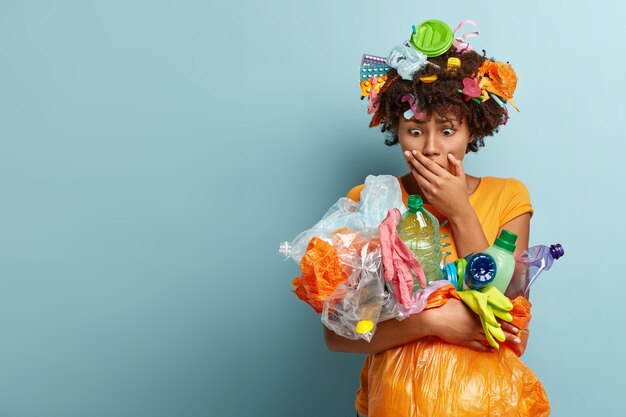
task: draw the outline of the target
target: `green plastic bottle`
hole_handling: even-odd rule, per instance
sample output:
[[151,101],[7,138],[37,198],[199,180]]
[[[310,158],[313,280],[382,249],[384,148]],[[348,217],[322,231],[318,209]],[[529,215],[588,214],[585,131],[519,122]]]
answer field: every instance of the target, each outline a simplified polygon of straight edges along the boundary
[[490,285],[494,286],[504,294],[511,280],[515,266],[515,260],[513,255],[516,246],[515,243],[517,238],[516,234],[503,229],[499,237],[495,240],[494,245],[482,251],[492,256],[496,262],[497,270],[495,278]]
[[[439,223],[435,216],[423,208],[423,203],[422,198],[418,195],[411,195],[408,200],[408,209],[404,214],[402,219],[398,225],[398,232],[399,236],[406,244],[415,257],[420,263],[424,271],[427,284],[442,279],[440,238],[439,229]],[[414,291],[424,288],[414,276]]]

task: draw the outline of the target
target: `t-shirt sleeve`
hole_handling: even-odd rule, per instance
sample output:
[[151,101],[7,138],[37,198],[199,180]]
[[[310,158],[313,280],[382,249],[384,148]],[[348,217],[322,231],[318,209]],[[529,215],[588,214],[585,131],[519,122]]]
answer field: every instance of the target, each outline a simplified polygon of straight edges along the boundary
[[361,184],[352,188],[347,194],[346,197],[354,201],[359,202],[360,202],[360,194],[364,187],[364,184]]
[[501,226],[521,215],[527,213],[533,214],[533,209],[531,204],[530,197],[527,187],[520,181],[515,179],[508,179],[505,189],[505,199],[503,203],[500,219]]

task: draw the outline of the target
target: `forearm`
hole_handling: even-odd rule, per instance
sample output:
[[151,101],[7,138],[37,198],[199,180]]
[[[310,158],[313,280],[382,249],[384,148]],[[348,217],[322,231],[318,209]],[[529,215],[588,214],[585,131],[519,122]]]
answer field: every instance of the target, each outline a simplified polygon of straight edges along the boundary
[[426,336],[430,334],[427,314],[424,312],[410,316],[402,321],[391,319],[377,324],[376,330],[370,343],[363,339],[353,340],[345,338],[324,327],[325,342],[329,350],[337,352],[368,353],[377,353],[409,343]]
[[468,204],[468,207],[458,211],[454,216],[450,216],[449,220],[451,225],[452,232],[457,252],[459,258],[463,257],[471,253],[479,252],[489,247],[489,244],[483,230],[479,220],[472,206]]

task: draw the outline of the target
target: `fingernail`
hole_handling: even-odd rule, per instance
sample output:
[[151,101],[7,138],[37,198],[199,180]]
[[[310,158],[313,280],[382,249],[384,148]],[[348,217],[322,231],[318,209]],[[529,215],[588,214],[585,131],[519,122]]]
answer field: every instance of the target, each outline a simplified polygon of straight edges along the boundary
[[521,341],[519,338],[514,338],[513,341],[518,344],[522,342]]
[[413,150],[413,155],[417,155],[417,151],[415,150]]
[[410,150],[409,152],[408,150],[404,152],[405,157],[407,157],[407,158],[411,156]]
[[513,333],[519,333],[519,329],[515,327],[511,327],[513,328],[511,329]]

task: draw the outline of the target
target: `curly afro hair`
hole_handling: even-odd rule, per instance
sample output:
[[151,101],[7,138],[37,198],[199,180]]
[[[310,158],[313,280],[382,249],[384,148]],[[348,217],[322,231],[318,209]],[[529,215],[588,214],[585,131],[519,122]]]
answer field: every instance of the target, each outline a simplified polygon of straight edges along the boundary
[[[480,66],[487,60],[484,50],[482,56],[474,51],[464,51],[458,52],[452,48],[439,57],[428,58],[428,62],[435,64],[439,67],[428,64],[414,74],[413,80],[409,81],[399,77],[395,69],[391,69],[388,73],[388,80],[378,97],[380,105],[375,117],[379,117],[381,122],[381,132],[389,132],[385,144],[390,146],[398,143],[397,131],[399,120],[409,107],[408,103],[401,101],[403,96],[410,94],[417,98],[419,105],[419,110],[425,113],[429,119],[435,113],[443,117],[450,113],[454,114],[457,119],[468,123],[469,131],[474,140],[469,144],[466,152],[477,152],[480,147],[484,146],[484,138],[497,132],[499,127],[508,116],[506,108],[491,99],[479,104],[472,100],[466,101],[465,96],[457,91],[463,89],[463,78],[476,78]],[[454,72],[447,70],[447,62],[450,57],[460,58],[461,68]],[[437,75],[437,81],[430,83],[421,82],[419,78],[428,75]]]

